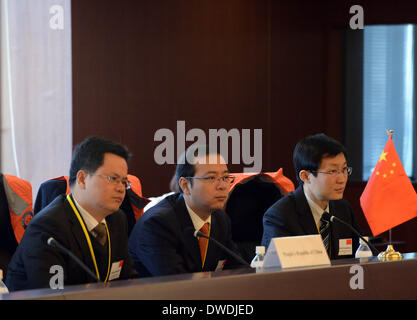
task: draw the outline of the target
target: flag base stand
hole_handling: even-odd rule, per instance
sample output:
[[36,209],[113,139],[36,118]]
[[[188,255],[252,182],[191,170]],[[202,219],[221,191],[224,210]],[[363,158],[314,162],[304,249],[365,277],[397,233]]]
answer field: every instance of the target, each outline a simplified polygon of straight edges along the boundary
[[403,257],[401,253],[394,250],[393,246],[392,245],[388,245],[386,250],[378,255],[378,259],[381,261],[387,261],[402,260]]

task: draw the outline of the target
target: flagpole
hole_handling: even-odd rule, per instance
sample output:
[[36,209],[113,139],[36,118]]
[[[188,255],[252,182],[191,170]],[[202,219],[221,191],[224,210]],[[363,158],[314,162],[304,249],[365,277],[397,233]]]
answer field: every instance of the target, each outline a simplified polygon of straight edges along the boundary
[[[392,243],[392,232],[391,234],[392,229],[389,229],[389,239],[387,249],[379,254],[378,257],[380,261],[382,261],[401,260],[403,257],[401,253],[394,250]],[[394,132],[394,130],[390,130],[386,129],[387,134],[391,139]]]

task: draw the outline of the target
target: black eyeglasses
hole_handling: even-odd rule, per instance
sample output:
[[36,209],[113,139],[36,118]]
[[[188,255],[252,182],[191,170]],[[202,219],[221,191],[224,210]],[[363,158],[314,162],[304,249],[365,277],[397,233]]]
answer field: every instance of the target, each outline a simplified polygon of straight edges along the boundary
[[230,175],[225,175],[227,176],[218,177],[214,176],[202,177],[186,177],[184,178],[191,179],[196,179],[204,181],[210,184],[214,184],[216,182],[220,182],[220,180],[226,183],[230,184],[234,182],[235,178],[234,176]]

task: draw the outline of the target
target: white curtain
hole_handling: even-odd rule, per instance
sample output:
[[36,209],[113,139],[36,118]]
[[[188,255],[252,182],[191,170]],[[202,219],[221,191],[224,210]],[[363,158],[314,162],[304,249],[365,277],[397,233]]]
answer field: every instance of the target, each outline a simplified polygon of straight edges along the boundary
[[1,0],[1,172],[18,176],[32,183],[34,198],[41,182],[54,177],[68,174],[72,150],[72,97],[71,54],[71,0]]

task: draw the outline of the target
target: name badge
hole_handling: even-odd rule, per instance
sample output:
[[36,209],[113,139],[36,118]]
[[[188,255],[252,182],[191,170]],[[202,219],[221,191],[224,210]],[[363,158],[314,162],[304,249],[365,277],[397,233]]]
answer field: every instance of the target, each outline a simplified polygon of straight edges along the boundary
[[219,260],[216,268],[215,271],[219,271],[223,270],[224,266],[226,262],[226,260]]
[[352,255],[352,239],[350,238],[346,239],[339,239],[339,250],[338,254],[339,256],[346,255]]
[[122,261],[115,262],[112,264],[109,279],[109,281],[116,279],[117,279],[121,276],[120,275],[122,268],[124,260],[120,260]]

